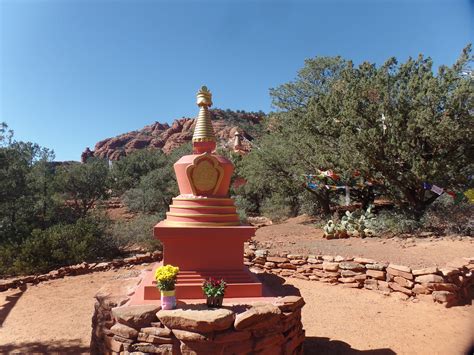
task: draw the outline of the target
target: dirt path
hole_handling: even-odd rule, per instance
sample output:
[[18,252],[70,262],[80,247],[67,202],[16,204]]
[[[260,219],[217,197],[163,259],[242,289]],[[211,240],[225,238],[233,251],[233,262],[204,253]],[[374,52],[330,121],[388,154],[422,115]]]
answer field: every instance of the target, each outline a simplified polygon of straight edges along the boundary
[[315,227],[304,218],[298,217],[279,224],[263,227],[257,230],[256,235],[253,239],[262,247],[268,249],[273,253],[277,254],[282,252],[307,255],[312,254],[322,254],[348,256],[357,256],[371,258],[381,262],[390,262],[410,266],[415,268],[429,266],[442,266],[461,256],[467,257],[474,256],[474,238],[465,237],[461,240],[449,238],[411,238],[407,239],[393,238],[388,239],[376,238],[367,238],[363,239],[357,238],[327,240],[323,238],[323,231]]
[[[474,333],[472,321],[474,318],[473,307],[469,306],[446,309],[436,305],[421,303],[416,304],[399,300],[394,297],[386,297],[369,291],[348,289],[341,287],[293,279],[289,279],[286,288],[297,287],[307,302],[303,310],[303,321],[307,336],[306,354],[340,354],[355,353],[359,350],[375,350],[371,353],[394,354],[462,354],[469,341],[469,335]],[[118,270],[91,274],[56,280],[30,287],[24,291],[12,290],[0,294],[0,354],[15,351],[26,353],[39,352],[50,353],[87,353],[89,343],[91,318],[94,301],[93,296],[104,283],[113,279],[130,277],[138,272],[131,270]]]

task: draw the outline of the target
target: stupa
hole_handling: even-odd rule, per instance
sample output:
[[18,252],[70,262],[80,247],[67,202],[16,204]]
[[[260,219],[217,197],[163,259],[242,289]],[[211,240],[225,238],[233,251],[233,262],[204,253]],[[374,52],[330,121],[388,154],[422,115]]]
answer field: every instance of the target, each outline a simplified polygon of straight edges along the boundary
[[[225,293],[226,298],[250,298],[262,296],[262,283],[243,265],[244,242],[250,239],[255,233],[255,227],[241,224],[233,199],[229,197],[229,188],[234,167],[228,159],[215,153],[216,141],[208,108],[212,105],[212,95],[205,85],[197,92],[197,103],[199,111],[192,140],[193,154],[181,157],[174,165],[180,195],[174,198],[165,219],[154,226],[154,237],[161,241],[163,248],[163,265],[171,264],[180,268],[176,285],[176,296],[178,300],[195,299],[203,299],[202,284],[205,279],[211,277],[225,280],[228,286]],[[146,302],[160,299],[160,293],[153,278],[154,270],[146,275],[140,288],[140,292],[135,295],[133,304],[138,302],[137,296]]]

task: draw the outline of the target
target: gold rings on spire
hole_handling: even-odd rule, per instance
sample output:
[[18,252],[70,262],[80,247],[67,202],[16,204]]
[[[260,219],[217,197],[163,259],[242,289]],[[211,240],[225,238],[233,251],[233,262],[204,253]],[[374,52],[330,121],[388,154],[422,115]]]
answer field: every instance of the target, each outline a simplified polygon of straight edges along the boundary
[[212,94],[206,86],[202,86],[197,95],[197,104],[200,108],[199,114],[196,123],[192,140],[194,142],[215,142],[216,140],[210,117],[209,108],[212,104]]

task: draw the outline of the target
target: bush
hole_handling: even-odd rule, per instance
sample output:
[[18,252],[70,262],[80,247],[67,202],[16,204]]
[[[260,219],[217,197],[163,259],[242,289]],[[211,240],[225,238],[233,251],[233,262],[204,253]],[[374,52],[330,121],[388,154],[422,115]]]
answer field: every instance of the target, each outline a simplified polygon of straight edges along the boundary
[[58,224],[44,230],[35,229],[30,236],[22,243],[18,245],[6,244],[0,248],[0,273],[5,274],[43,273],[58,267],[80,263],[85,261],[90,262],[103,258],[112,257],[118,254],[118,250],[105,232],[108,223],[103,219],[96,216],[78,219],[75,224]]
[[261,209],[262,214],[267,217],[273,221],[280,221],[292,216],[292,210],[288,201],[288,198],[282,195],[278,194],[273,194],[270,198],[266,198]]
[[416,231],[420,228],[422,224],[414,218],[412,214],[399,210],[393,210],[389,211],[382,211],[378,213],[374,219],[370,220],[368,227],[377,235],[387,234],[387,233],[396,235],[406,233],[412,233]]
[[424,229],[440,234],[457,234],[471,236],[474,228],[474,221],[472,217],[474,214],[474,205],[467,203],[462,203],[458,205],[454,205],[451,197],[446,195],[442,195],[432,204],[423,217],[421,221]]
[[115,244],[122,249],[134,249],[138,248],[148,250],[154,250],[161,249],[161,243],[153,237],[153,227],[165,216],[162,214],[154,214],[150,215],[144,214],[140,214],[131,220],[116,222],[111,228],[111,235]]

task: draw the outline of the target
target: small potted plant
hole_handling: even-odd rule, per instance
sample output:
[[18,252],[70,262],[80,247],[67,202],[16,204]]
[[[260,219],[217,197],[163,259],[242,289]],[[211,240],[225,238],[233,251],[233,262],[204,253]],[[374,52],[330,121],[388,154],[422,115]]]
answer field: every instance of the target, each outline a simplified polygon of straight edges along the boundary
[[162,309],[168,310],[176,308],[176,303],[175,286],[177,275],[179,272],[179,268],[171,265],[167,265],[158,267],[155,272],[155,278],[157,282],[157,287],[161,292],[161,303]]
[[202,288],[205,295],[207,299],[207,306],[210,307],[218,308],[222,306],[222,304],[227,284],[223,279],[218,280],[211,278],[204,281]]

